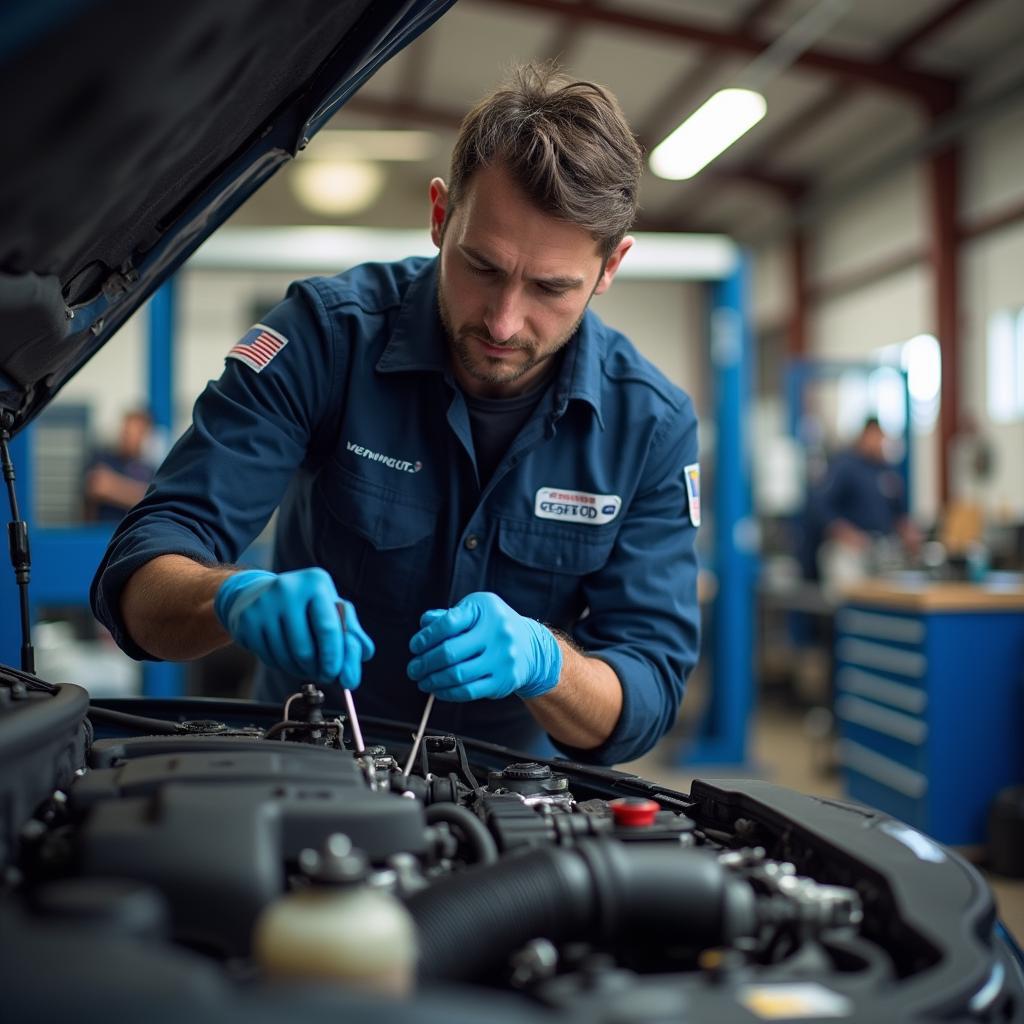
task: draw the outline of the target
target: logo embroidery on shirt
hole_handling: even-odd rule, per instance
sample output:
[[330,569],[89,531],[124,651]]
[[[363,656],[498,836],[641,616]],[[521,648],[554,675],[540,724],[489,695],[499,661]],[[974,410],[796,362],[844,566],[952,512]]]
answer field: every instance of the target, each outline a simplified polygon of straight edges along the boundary
[[693,526],[698,527],[701,522],[700,483],[700,470],[699,463],[685,465],[684,470],[690,519]]
[[366,448],[350,441],[346,441],[346,449],[360,457],[383,464],[389,468],[402,472],[417,473],[423,468],[422,462],[418,460],[414,461],[400,460]]
[[226,358],[239,360],[257,373],[262,372],[276,356],[288,343],[288,338],[264,324],[256,324],[228,351]]
[[536,491],[534,513],[536,517],[563,521],[567,520],[589,525],[602,525],[615,519],[621,509],[622,499],[617,495],[608,495],[566,490],[560,488],[542,487]]

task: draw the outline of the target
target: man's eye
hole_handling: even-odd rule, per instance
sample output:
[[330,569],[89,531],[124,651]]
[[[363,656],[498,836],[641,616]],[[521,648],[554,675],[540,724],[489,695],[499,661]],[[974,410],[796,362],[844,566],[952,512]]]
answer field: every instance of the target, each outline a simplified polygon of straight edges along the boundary
[[567,289],[561,287],[548,285],[539,282],[538,287],[540,291],[549,296],[556,297],[560,297],[566,294]]
[[494,274],[494,269],[489,267],[477,265],[469,262],[470,269],[475,273],[484,276]]

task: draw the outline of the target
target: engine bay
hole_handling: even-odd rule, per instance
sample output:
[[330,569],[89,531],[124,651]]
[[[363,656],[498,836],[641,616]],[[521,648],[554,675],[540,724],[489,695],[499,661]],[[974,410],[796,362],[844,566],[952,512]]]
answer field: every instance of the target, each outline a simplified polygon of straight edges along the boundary
[[672,792],[632,775],[560,761],[542,762],[456,736],[428,734],[406,774],[411,728],[382,720],[365,721],[366,748],[358,750],[346,715],[327,709],[317,688],[307,685],[282,708],[233,701],[90,701],[77,686],[52,687],[14,672],[0,689],[0,766],[3,770],[1,933],[5,936],[0,980],[11,1005],[38,1019],[162,1013],[173,1019],[315,1020],[371,1008],[377,1020],[479,1020],[484,1009],[493,1020],[690,1021],[927,1019],[1012,1021],[1022,1019],[1021,968],[1014,944],[997,923],[991,894],[975,868],[911,828],[868,809],[747,781],[697,781],[689,794]]

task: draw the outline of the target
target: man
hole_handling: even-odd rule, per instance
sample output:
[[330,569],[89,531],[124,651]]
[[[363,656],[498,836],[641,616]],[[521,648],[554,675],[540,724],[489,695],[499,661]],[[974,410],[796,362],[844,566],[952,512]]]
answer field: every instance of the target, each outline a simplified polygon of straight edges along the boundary
[[[93,583],[93,609],[135,657],[193,658],[232,639],[256,653],[268,668],[256,695],[279,700],[306,678],[320,682],[334,701],[363,679],[361,711],[415,721],[429,692],[439,699],[430,725],[550,756],[556,747],[574,758],[609,764],[640,756],[672,725],[697,648],[696,567],[685,468],[697,463],[696,422],[690,400],[586,309],[591,295],[606,292],[633,240],[626,233],[635,214],[642,155],[614,99],[600,87],[527,67],[467,115],[453,153],[450,180],[430,182],[430,230],[440,256],[356,268],[338,277],[300,282],[229,354],[224,373],[197,401],[193,425],[169,454],[152,491],[118,531]],[[280,502],[272,575],[231,566]]]
[[920,535],[908,515],[907,497],[903,478],[886,456],[885,435],[877,418],[871,417],[866,420],[858,438],[852,447],[836,455],[822,484],[818,501],[823,543],[818,553],[819,566],[826,585],[839,585],[860,578],[870,569],[875,544],[879,539],[896,537],[912,552],[920,544]]
[[126,512],[141,500],[154,473],[154,465],[147,456],[147,443],[152,431],[152,419],[147,410],[135,409],[125,413],[122,419],[117,447],[111,450],[100,451],[92,458],[86,470],[84,493],[86,518],[92,521],[111,523],[119,522]]

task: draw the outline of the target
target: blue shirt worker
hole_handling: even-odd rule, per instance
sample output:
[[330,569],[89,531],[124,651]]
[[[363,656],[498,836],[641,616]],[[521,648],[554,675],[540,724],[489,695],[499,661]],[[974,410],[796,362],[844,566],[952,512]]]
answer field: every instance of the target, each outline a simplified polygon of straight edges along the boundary
[[[527,66],[466,115],[453,155],[449,183],[435,177],[429,185],[430,228],[439,256],[357,267],[339,276],[302,281],[229,351],[223,375],[198,398],[192,424],[160,468],[151,491],[118,528],[93,583],[93,608],[126,651],[138,658],[191,659],[233,640],[256,654],[266,668],[255,695],[277,700],[313,679],[339,704],[341,687],[360,687],[360,711],[402,720],[417,720],[429,693],[438,698],[430,726],[534,752],[606,764],[627,761],[647,751],[672,725],[698,649],[696,522],[697,423],[690,400],[587,308],[591,295],[606,292],[634,240],[626,234],[635,214],[642,155],[613,97],[599,86]],[[233,564],[279,507],[272,573]]]

